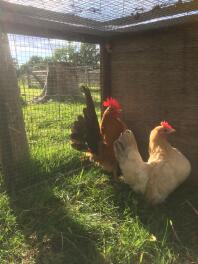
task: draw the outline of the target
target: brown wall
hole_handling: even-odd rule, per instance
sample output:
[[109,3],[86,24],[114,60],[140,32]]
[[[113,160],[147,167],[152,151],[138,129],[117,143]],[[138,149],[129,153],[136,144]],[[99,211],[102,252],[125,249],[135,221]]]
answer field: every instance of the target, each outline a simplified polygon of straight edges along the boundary
[[144,157],[148,156],[147,151],[149,131],[162,120],[167,120],[176,128],[177,132],[171,139],[172,143],[177,147],[188,157],[192,164],[193,170],[193,177],[198,180],[198,25],[190,25],[177,28],[172,28],[138,34],[132,36],[121,40],[114,40],[112,44],[111,63],[111,80],[112,84],[111,91],[113,96],[120,100],[123,107],[124,117],[130,128],[135,132],[140,150]]

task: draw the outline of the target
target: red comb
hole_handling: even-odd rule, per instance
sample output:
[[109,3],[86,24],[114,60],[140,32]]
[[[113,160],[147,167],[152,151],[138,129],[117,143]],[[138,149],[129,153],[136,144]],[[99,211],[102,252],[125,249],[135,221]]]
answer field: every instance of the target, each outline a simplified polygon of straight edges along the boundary
[[161,127],[162,126],[165,128],[169,129],[173,129],[173,127],[166,121],[162,121],[161,123]]
[[111,107],[117,110],[120,110],[121,109],[121,105],[119,104],[117,100],[111,97],[109,98],[107,98],[107,100],[103,102],[103,106],[108,107],[110,106]]

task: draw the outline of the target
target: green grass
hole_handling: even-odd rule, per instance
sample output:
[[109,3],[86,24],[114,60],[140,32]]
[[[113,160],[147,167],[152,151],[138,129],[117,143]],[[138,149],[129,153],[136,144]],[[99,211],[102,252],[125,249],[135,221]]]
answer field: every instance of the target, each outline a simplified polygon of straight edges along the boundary
[[110,176],[89,162],[77,152],[71,149],[69,141],[69,135],[70,127],[76,115],[82,111],[83,103],[71,101],[64,103],[51,102],[37,105],[31,104],[23,107],[26,127],[32,155],[30,163],[21,164],[16,195],[8,195],[1,185],[0,202],[0,263],[47,264],[94,264],[101,263],[124,264],[140,263],[147,264],[187,264],[198,263],[198,217],[192,206],[198,209],[198,196],[196,188],[183,186],[172,195],[165,204],[154,208],[149,207],[144,201],[141,196],[135,195],[129,187],[122,183],[113,183]]
[[20,85],[20,89],[22,98],[26,101],[29,102],[30,102],[36,97],[40,95],[42,91],[43,90],[37,87],[34,87],[30,89],[26,88],[28,87],[24,85]]

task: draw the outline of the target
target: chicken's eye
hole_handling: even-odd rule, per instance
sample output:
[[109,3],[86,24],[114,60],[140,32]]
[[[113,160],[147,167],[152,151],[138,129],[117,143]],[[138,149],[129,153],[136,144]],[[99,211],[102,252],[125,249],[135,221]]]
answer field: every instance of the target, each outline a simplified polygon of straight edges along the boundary
[[168,132],[168,131],[165,127],[164,132]]

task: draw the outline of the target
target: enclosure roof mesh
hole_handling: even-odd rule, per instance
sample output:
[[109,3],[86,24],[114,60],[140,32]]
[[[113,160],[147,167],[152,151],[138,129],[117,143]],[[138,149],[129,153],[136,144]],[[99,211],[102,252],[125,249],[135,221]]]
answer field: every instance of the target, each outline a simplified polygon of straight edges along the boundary
[[[7,4],[6,8],[11,9],[22,16],[29,16],[32,20],[32,18],[50,22],[59,23],[60,27],[67,26],[69,30],[98,35],[104,35],[122,32],[126,32],[140,25],[144,26],[149,23],[164,20],[171,20],[171,18],[191,15],[197,15],[198,5],[198,0],[0,0],[0,11]],[[13,8],[9,7],[13,5]]]
[[132,16],[138,13],[143,13],[153,9],[155,7],[164,7],[173,5],[184,2],[189,2],[192,0],[185,0],[181,1],[175,0],[7,0],[7,2],[14,3],[27,6],[30,6],[47,10],[57,12],[63,14],[70,14],[81,17],[90,19],[95,21],[104,22],[119,18],[122,18],[128,16]]

